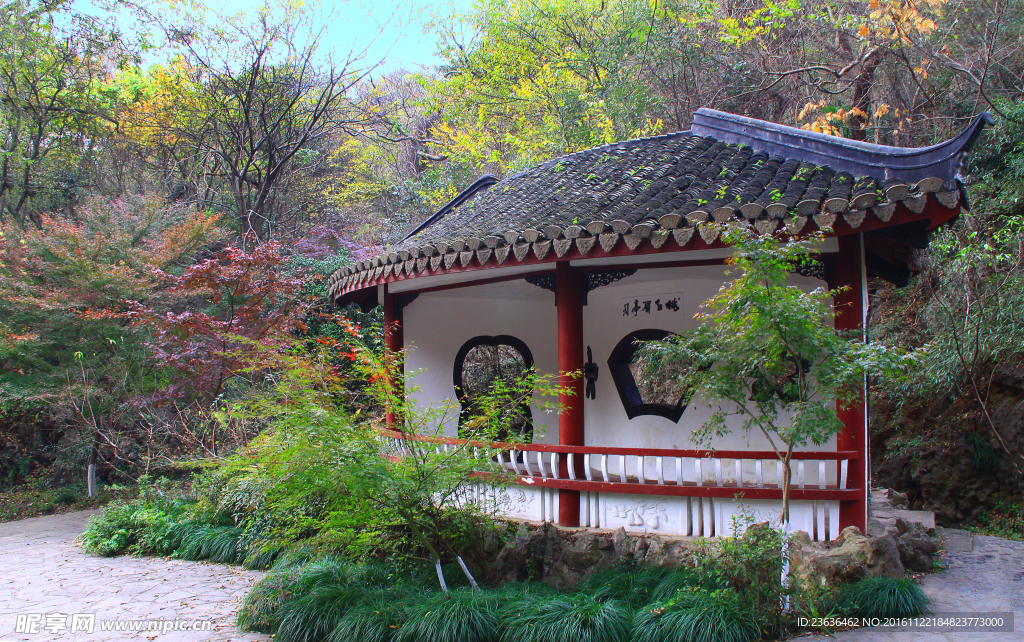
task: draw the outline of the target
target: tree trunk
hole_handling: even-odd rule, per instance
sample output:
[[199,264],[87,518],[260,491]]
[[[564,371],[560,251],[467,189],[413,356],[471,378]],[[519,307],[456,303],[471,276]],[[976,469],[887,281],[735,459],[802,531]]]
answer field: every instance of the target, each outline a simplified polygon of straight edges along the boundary
[[871,111],[871,92],[875,71],[879,64],[880,55],[877,50],[868,55],[861,66],[861,72],[857,77],[854,83],[853,107],[864,112],[868,116],[853,115],[849,122],[851,140],[866,140],[866,132],[865,128],[869,122]]
[[791,459],[793,452],[793,447],[791,444],[787,449],[786,454],[783,460],[784,465],[783,470],[782,491],[782,515],[781,520],[782,524],[786,525],[790,524],[789,500],[792,475],[791,464]]
[[93,442],[89,462],[87,466],[87,493],[88,497],[93,498],[98,496],[98,491],[96,481],[96,465],[98,458],[98,454],[100,437],[99,432],[100,428],[97,421],[94,431]]

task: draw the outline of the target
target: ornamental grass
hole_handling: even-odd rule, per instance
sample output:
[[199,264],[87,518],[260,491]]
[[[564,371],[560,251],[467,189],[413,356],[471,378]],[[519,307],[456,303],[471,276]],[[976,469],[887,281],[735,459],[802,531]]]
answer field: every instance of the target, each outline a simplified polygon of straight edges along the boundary
[[909,617],[920,615],[928,611],[928,599],[919,585],[909,578],[894,579],[885,577],[866,578],[840,587],[835,596],[835,609],[846,616],[864,618]]
[[611,599],[603,599],[583,593],[571,595],[526,595],[518,603],[505,611],[501,637],[501,642],[562,642],[569,640],[580,642],[619,642],[630,638],[631,609],[625,603]]
[[634,642],[752,642],[761,638],[761,633],[752,614],[750,606],[735,591],[728,589],[709,591],[702,589],[685,589],[671,600],[640,609],[634,618],[633,637]]

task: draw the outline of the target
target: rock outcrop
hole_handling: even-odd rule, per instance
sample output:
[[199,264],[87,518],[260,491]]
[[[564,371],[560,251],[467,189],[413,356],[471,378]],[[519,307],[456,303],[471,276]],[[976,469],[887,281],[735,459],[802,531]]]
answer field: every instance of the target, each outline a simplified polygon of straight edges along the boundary
[[939,549],[939,541],[934,530],[903,520],[897,520],[896,526],[887,527],[884,533],[874,536],[865,536],[858,528],[851,526],[844,529],[836,540],[826,543],[812,542],[806,533],[798,532],[792,536],[790,548],[791,575],[804,583],[834,585],[865,578],[883,576],[896,578],[902,576],[906,570],[925,572],[932,569],[935,554]]
[[504,581],[540,580],[559,588],[572,588],[586,575],[625,562],[655,566],[680,566],[691,556],[692,539],[642,533],[628,533],[622,528],[613,530],[607,529],[573,530],[559,528],[549,523],[542,524],[518,523],[514,536],[497,555],[495,569],[497,577]]
[[1004,502],[1017,504],[1024,495],[1024,485],[1013,464],[1022,465],[1018,458],[1024,451],[1024,368],[1002,369],[996,373],[988,406],[994,424],[1010,451],[1005,451],[978,406],[970,399],[937,399],[927,406],[920,403],[899,406],[882,398],[876,398],[872,405],[871,459],[875,466],[872,476],[873,484],[894,489],[907,496],[906,508],[933,512],[938,526],[959,527],[976,523],[983,512]]

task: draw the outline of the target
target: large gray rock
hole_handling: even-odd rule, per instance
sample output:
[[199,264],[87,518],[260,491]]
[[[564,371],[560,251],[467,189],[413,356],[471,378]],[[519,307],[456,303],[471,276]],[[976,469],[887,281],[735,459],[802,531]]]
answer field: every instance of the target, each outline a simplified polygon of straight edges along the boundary
[[933,569],[934,557],[940,547],[940,542],[934,529],[928,529],[921,524],[898,519],[895,526],[898,537],[897,547],[900,555],[900,561],[906,568],[918,572],[927,572]]
[[827,545],[813,542],[806,533],[798,532],[791,537],[790,552],[791,574],[803,583],[834,585],[869,577],[885,576],[890,577],[901,577],[904,572],[897,539],[898,534],[894,528],[880,536],[866,537],[857,527],[851,526],[844,529],[837,539]]
[[498,579],[505,581],[539,580],[559,588],[571,588],[590,573],[607,568],[624,561],[653,566],[674,567],[683,564],[692,553],[693,539],[641,533],[628,533],[623,529],[563,529],[549,523],[543,524],[519,523],[514,536],[496,556],[495,571]]

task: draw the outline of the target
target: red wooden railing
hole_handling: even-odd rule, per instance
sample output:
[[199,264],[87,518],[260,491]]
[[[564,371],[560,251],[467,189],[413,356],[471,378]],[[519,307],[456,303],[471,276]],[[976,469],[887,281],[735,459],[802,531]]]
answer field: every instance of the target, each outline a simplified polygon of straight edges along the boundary
[[[467,446],[486,450],[523,485],[580,491],[648,495],[731,498],[739,494],[748,499],[782,499],[781,484],[783,465],[774,451],[669,449],[476,442],[453,438],[412,435],[396,432],[382,432],[390,454],[400,456],[408,450],[405,442],[411,439],[423,443],[432,443],[438,451]],[[863,489],[847,488],[850,463],[860,458],[856,451],[800,451],[792,455],[793,476],[789,496],[794,500],[857,500],[863,496]]]

